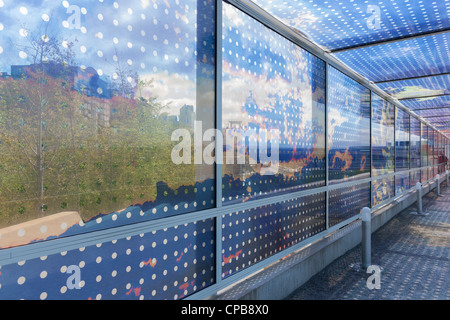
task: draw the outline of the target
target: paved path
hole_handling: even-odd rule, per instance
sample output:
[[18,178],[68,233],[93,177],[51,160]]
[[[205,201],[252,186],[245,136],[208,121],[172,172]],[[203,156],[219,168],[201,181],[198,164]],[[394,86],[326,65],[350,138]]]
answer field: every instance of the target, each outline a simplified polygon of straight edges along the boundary
[[415,205],[403,211],[372,235],[372,264],[380,266],[382,270],[380,277],[380,289],[374,289],[370,290],[367,286],[367,281],[371,274],[360,271],[355,267],[361,260],[361,246],[356,247],[337,259],[286,298],[286,300],[420,300],[450,300],[450,189],[443,184],[439,198],[434,190],[423,199],[424,210],[429,216],[417,216],[409,213],[416,210]]

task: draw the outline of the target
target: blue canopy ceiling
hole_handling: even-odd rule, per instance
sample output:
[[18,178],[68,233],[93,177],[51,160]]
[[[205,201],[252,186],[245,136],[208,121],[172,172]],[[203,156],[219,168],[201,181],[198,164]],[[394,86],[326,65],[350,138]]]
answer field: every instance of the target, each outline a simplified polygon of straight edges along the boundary
[[403,104],[444,132],[450,131],[450,68],[450,0],[378,0],[374,1],[360,0],[251,0],[257,5],[287,25],[306,35],[309,39],[330,52],[354,70],[376,84],[383,90],[399,100]]

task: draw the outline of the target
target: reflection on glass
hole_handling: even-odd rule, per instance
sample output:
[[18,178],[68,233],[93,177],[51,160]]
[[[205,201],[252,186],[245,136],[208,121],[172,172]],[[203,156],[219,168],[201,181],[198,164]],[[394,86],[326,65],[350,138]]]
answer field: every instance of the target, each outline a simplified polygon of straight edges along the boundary
[[2,72],[0,79],[0,152],[2,159],[0,170],[0,247],[4,247],[171,215],[211,207],[214,203],[214,170],[213,166],[188,164],[175,165],[170,154],[177,142],[170,139],[173,131],[181,128],[194,135],[194,120],[201,121],[205,130],[214,126],[214,35],[214,8],[211,1],[181,0],[171,4],[162,1],[159,5],[140,0],[96,1],[81,0],[70,6],[67,1],[55,1],[36,6],[24,1],[7,2],[1,9],[0,68]]
[[222,220],[223,224],[222,231],[223,240],[222,247],[222,277],[225,278],[258,262],[325,230],[326,230],[325,193],[310,195],[270,205],[224,215]]
[[[223,79],[222,120],[224,142],[223,187],[223,199],[224,203],[240,202],[271,194],[295,191],[325,185],[325,154],[324,149],[325,115],[324,111],[325,93],[325,63],[230,5],[224,3],[223,20]],[[273,156],[277,153],[278,159],[264,163],[263,154]],[[264,138],[262,132],[268,132]]]
[[330,183],[335,183],[345,181],[351,179],[357,179],[369,177],[370,173],[370,91],[331,66],[328,73],[328,142],[328,156],[329,162],[328,166]]
[[409,114],[398,108],[396,108],[396,116],[395,139],[395,167],[396,171],[400,171],[409,169],[409,163],[410,155],[409,157],[410,133],[410,118]]
[[419,120],[413,117],[411,117],[410,130],[410,162],[411,168],[420,168],[421,166],[421,124]]
[[[395,106],[373,93],[372,94],[372,175],[374,177],[387,174],[394,172],[394,142]],[[372,205],[374,206],[394,196],[394,188],[393,177],[389,177],[372,181]]]
[[428,164],[430,167],[428,171],[428,178],[430,179],[434,177],[434,131],[432,128],[428,127]]
[[[395,146],[395,168],[397,172],[410,169],[410,115],[403,111],[398,108],[396,108]],[[395,180],[395,189],[396,194],[400,194],[409,189],[409,173],[402,174],[397,174]]]
[[[421,166],[424,167],[428,167],[428,127],[424,124],[422,122],[421,127]],[[428,180],[428,169],[422,169],[421,172],[421,181],[424,182]]]
[[408,173],[397,173],[395,177],[395,191],[396,195],[402,194],[403,192],[407,191],[410,187],[410,173],[406,172]]
[[439,149],[438,156],[439,170],[439,174],[445,173],[446,169],[445,163],[449,160],[448,159],[446,156],[445,147],[446,140],[445,142],[445,137],[441,134],[439,134]]
[[370,186],[368,182],[363,184],[356,185],[349,187],[329,191],[329,205],[328,203],[329,215],[328,221],[329,223],[329,228],[361,213],[362,209],[365,207],[370,207]]

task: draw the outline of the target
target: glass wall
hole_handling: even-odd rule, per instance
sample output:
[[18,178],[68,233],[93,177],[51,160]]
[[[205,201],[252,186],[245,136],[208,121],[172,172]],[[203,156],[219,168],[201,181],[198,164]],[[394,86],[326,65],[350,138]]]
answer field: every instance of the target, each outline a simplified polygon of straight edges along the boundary
[[[395,126],[395,106],[372,92],[371,105],[372,103],[372,135],[372,177],[389,174],[394,172],[395,149],[395,134],[394,130]],[[395,195],[395,189],[394,176],[380,179],[372,180],[372,207],[381,203]]]
[[328,97],[327,101],[328,123],[328,176],[329,184],[370,177],[370,157],[370,91],[333,67],[330,67],[328,73]]
[[422,122],[421,127],[421,167],[425,167],[425,168],[421,170],[421,181],[424,182],[428,180],[428,171],[427,167],[429,166],[428,149],[428,127],[424,124]]
[[428,127],[428,163],[429,167],[428,172],[428,179],[431,179],[435,177],[434,172],[434,131],[432,128]]
[[[410,115],[396,107],[395,134],[395,169],[396,173],[404,171],[410,169]],[[395,183],[396,187],[396,194],[400,194],[409,189],[409,172],[402,173],[396,174]]]
[[[410,163],[411,169],[416,169],[421,167],[421,122],[416,118],[411,116],[410,119]],[[421,171],[419,170],[410,173],[410,186],[412,187],[416,185],[416,183],[421,181]]]
[[223,201],[227,204],[245,201],[269,195],[296,191],[325,185],[325,63],[311,54],[230,5],[224,4],[223,29],[223,72],[222,125],[224,141],[223,181]]
[[[3,25],[1,43],[0,112],[3,122],[0,128],[0,151],[2,155],[0,204],[0,228],[10,227],[0,239],[0,248],[144,221],[214,207],[214,166],[194,163],[189,155],[179,153],[179,140],[187,144],[196,131],[214,127],[214,48],[214,7],[202,1],[183,0],[171,5],[149,5],[137,0],[113,2],[80,1],[70,7],[66,1],[34,6],[19,2],[8,3],[0,12]],[[183,151],[190,153],[191,143]]]

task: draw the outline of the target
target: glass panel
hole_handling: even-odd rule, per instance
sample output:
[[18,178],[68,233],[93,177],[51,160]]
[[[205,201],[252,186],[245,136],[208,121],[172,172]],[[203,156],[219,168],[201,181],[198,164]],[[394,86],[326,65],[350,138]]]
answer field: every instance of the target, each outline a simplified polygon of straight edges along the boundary
[[[214,165],[193,164],[189,156],[185,163],[176,165],[179,136],[172,134],[179,129],[186,144],[194,134],[194,120],[200,121],[203,130],[214,127],[214,24],[215,10],[210,1],[181,0],[174,3],[151,4],[140,0],[95,1],[81,0],[72,6],[66,1],[52,1],[33,6],[23,1],[5,2],[1,9],[0,69],[4,71],[0,80],[0,120],[0,153],[2,157],[0,199],[0,248],[173,215],[211,207],[214,203]],[[189,144],[183,151],[191,152]]]
[[270,205],[224,215],[222,227],[222,259],[223,278],[227,277],[273,255],[326,229],[325,192]]
[[380,204],[386,201],[395,196],[395,181],[394,176],[390,177],[389,177],[381,179],[377,179],[372,181],[372,206],[375,206]]
[[446,108],[434,108],[418,110],[414,110],[414,113],[422,117],[427,118],[431,118],[431,119],[427,119],[433,121],[438,120],[440,119],[433,119],[434,118],[445,117],[450,116],[450,107]]
[[448,88],[448,83],[450,83],[450,75],[440,75],[442,76],[437,76],[425,78],[421,78],[391,82],[377,84],[379,87],[394,97],[398,99],[410,98],[412,97],[416,98],[434,96],[432,95],[450,94],[450,88]]
[[[395,136],[394,132],[395,116],[395,106],[372,92],[372,177],[388,174],[394,172],[395,146]],[[394,196],[394,176],[389,178],[379,179],[372,181],[372,207]]]
[[442,96],[431,98],[424,98],[412,99],[402,100],[402,104],[406,107],[412,110],[423,109],[435,108],[439,108],[447,106],[450,104],[450,95],[446,95],[448,96]]
[[368,178],[370,174],[370,91],[331,66],[328,75],[328,154],[329,163],[328,167],[330,184],[354,179]]
[[413,117],[410,117],[410,158],[411,168],[420,168],[421,166],[421,122],[417,119]]
[[414,187],[417,183],[417,182],[421,182],[421,171],[423,170],[417,170],[419,171],[411,172],[410,175],[410,188]]
[[394,151],[395,136],[394,132],[395,118],[395,106],[375,94],[372,94],[372,175],[375,176],[386,174],[394,172]]
[[369,183],[365,183],[349,187],[329,191],[329,206],[328,204],[329,216],[328,220],[329,224],[329,228],[352,217],[361,213],[362,209],[365,207],[370,207],[370,187]]
[[445,144],[446,143],[445,138],[444,136],[440,134],[440,145],[438,158],[440,166],[439,171],[440,175],[441,174],[445,173],[446,169],[446,164],[448,160],[448,159],[446,155]]
[[428,179],[430,179],[434,177],[433,171],[434,161],[434,130],[429,127],[428,128],[428,165],[432,168],[429,168],[428,173]]
[[439,133],[436,131],[434,131],[434,141],[433,156],[434,162],[433,173],[433,177],[435,177],[438,173],[438,164],[439,142]]
[[[426,167],[429,165],[428,162],[428,128],[425,124],[421,123],[421,165],[422,167]],[[424,182],[428,180],[428,170],[426,169],[425,170],[421,170],[421,182]]]
[[450,41],[450,33],[446,33],[430,35],[425,37],[412,39],[406,39],[402,41],[388,43],[341,52],[334,55],[355,71],[374,82],[387,81],[394,79],[410,78],[440,73],[448,73],[450,70],[447,57],[450,56],[450,48],[448,44]]
[[410,174],[408,173],[397,173],[395,179],[396,191],[395,189],[396,195],[397,195],[401,194],[406,191],[410,188]]
[[396,116],[395,139],[395,165],[396,171],[400,171],[409,169],[410,161],[409,149],[410,141],[410,116],[405,112],[397,108],[396,109]]
[[322,0],[307,1],[293,0],[252,0],[257,4],[286,24],[306,34],[314,41],[327,48],[331,49],[368,43],[374,41],[420,33],[428,31],[443,29],[450,27],[450,23],[448,19],[448,1],[435,1],[431,4],[418,1],[394,1],[384,0],[373,2],[362,0],[342,1],[342,2]]
[[230,5],[224,3],[223,30],[223,89],[222,110],[224,145],[223,184],[223,201],[228,204],[266,196],[275,193],[279,194],[325,185],[325,154],[324,150],[325,138],[325,63]]
[[[45,300],[96,300],[135,300],[142,299],[169,300],[180,299],[215,283],[215,237],[214,220],[210,219],[166,229],[63,252],[8,265],[0,266],[0,300]],[[70,286],[79,284],[80,291]]]

